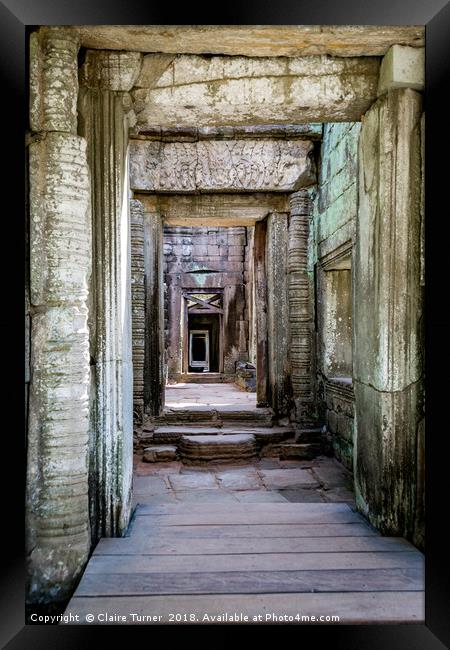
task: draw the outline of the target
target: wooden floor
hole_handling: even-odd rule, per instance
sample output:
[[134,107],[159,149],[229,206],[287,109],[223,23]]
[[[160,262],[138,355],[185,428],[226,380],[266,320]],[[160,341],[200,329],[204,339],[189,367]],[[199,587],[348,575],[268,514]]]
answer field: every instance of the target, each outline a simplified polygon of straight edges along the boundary
[[[301,617],[339,616],[339,622],[323,619],[318,622],[334,624],[424,622],[424,556],[404,539],[383,537],[367,523],[365,519],[344,503],[248,503],[198,504],[175,504],[138,506],[128,538],[101,538],[65,614],[79,615],[79,623],[86,624],[86,614],[94,615],[93,623],[155,624],[162,623],[220,623],[237,621],[251,624],[316,622]],[[139,617],[157,617],[151,620]]]

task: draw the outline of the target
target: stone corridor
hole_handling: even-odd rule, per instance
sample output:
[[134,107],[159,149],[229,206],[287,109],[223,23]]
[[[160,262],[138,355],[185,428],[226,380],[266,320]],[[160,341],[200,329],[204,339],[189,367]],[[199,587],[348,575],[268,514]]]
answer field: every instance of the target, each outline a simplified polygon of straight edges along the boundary
[[[233,609],[244,615],[270,612],[339,615],[342,623],[423,621],[423,551],[425,547],[424,282],[425,191],[424,34],[423,27],[290,27],[152,26],[34,26],[29,33],[29,90],[26,308],[27,530],[27,613],[39,606],[84,613],[91,609],[118,615],[118,619],[95,622],[163,622],[176,612],[187,623]],[[133,612],[162,614],[157,621],[121,619]]]
[[[403,538],[382,537],[355,508],[352,474],[334,458],[318,454],[307,459],[284,459],[282,451],[302,456],[309,446],[295,443],[260,444],[253,459],[242,459],[241,437],[266,434],[273,437],[286,427],[275,427],[270,417],[264,429],[247,418],[257,413],[255,397],[231,384],[177,384],[167,387],[165,408],[159,420],[171,417],[179,423],[155,428],[150,436],[166,437],[179,444],[162,446],[154,443],[134,458],[133,498],[134,513],[128,533],[122,539],[101,538],[65,613],[82,624],[89,613],[99,624],[230,623],[309,623],[314,616],[326,623],[422,622],[423,618],[424,558],[418,550]],[[182,452],[184,435],[206,447],[218,439],[237,440],[233,462],[227,462],[213,445],[214,457],[205,462],[198,450],[194,461]],[[223,410],[235,420],[232,428],[222,425]],[[181,460],[168,460],[168,449],[177,457]],[[154,450],[165,451],[159,459]]]

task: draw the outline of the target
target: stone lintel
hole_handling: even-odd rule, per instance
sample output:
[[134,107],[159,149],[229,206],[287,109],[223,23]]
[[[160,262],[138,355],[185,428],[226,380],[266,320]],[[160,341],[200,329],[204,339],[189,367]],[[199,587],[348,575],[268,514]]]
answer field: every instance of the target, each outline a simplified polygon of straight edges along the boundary
[[179,142],[165,143],[135,140],[130,143],[130,185],[133,190],[152,192],[173,193],[218,192],[290,192],[315,183],[315,166],[313,158],[313,142],[298,140],[246,140],[224,141],[215,140],[195,142]]
[[410,88],[419,91],[423,91],[425,82],[425,48],[417,48],[395,44],[388,51],[381,62],[378,90],[378,96],[382,95],[388,91],[397,88]]
[[322,139],[322,123],[312,123],[308,124],[275,124],[240,126],[194,127],[149,127],[133,134],[132,138],[138,140],[155,140],[165,142],[179,142],[184,141],[195,142],[201,140],[229,140],[249,138],[253,139],[260,138],[283,139],[287,140],[300,139],[317,141]]
[[142,201],[146,212],[161,214],[164,220],[164,224],[170,226],[253,226],[255,222],[267,217],[270,212],[287,212],[289,208],[289,195],[280,193],[225,194],[178,195],[146,194],[134,192],[134,198]]
[[82,45],[87,48],[121,50],[132,49],[136,51],[175,54],[179,53],[240,55],[250,57],[314,55],[321,54],[340,56],[383,56],[391,45],[397,43],[423,48],[425,31],[423,26],[296,25],[232,26],[132,26],[90,25],[77,27]]
[[137,116],[136,131],[141,132],[163,127],[191,127],[197,124],[207,127],[242,126],[360,121],[361,117],[376,99],[379,73],[380,58],[368,56],[351,58],[318,56],[306,56],[289,59],[245,57],[205,57],[182,55],[175,58],[154,86],[150,88],[133,89],[134,110]]

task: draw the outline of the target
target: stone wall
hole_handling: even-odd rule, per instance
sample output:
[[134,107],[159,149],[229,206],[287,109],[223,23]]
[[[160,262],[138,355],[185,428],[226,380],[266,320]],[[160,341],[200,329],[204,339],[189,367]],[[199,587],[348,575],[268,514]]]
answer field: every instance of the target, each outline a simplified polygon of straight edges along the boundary
[[222,228],[218,227],[170,227],[166,226],[164,230],[164,272],[165,296],[165,345],[169,379],[174,379],[187,370],[186,365],[182,363],[183,333],[180,329],[180,319],[183,306],[182,289],[221,289],[223,293],[223,315],[222,370],[225,375],[234,376],[235,366],[237,360],[248,360],[249,348],[249,325],[244,274],[245,266],[245,253],[247,246],[247,229],[243,227]]
[[324,124],[318,187],[314,202],[312,236],[309,254],[309,267],[315,276],[316,380],[319,418],[326,424],[331,446],[337,458],[351,470],[353,465],[354,395],[352,384],[353,368],[352,297],[352,253],[354,244],[358,204],[358,143],[360,131],[360,123]]

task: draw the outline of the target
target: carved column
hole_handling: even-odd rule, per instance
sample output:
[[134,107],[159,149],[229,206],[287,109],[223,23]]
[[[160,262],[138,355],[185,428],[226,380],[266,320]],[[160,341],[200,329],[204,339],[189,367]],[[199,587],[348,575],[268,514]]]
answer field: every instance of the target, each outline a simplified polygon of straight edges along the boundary
[[131,281],[132,303],[132,350],[133,372],[133,413],[136,423],[142,423],[144,408],[144,368],[145,346],[145,310],[144,243],[144,208],[141,202],[137,200],[130,200],[131,235]]
[[96,504],[96,534],[106,536],[120,535],[127,527],[131,509],[133,409],[132,333],[131,326],[131,267],[128,162],[128,122],[124,108],[127,96],[140,70],[141,54],[132,52],[87,51],[80,77],[81,81],[79,109],[82,117],[81,128],[87,139],[89,165],[92,171],[93,278],[91,285],[91,303],[90,324],[92,336],[91,354],[95,373],[95,398],[93,403],[92,424],[95,432],[92,450],[91,464],[95,469],[96,483],[92,488],[92,497]]
[[[145,212],[144,217],[144,257],[145,279],[145,350],[144,373],[144,412],[151,416],[159,415],[162,410],[164,403],[165,372],[164,365],[164,313],[163,290],[163,227],[161,214]],[[178,310],[176,318],[180,319],[180,311]]]
[[269,401],[268,388],[268,368],[267,315],[267,284],[266,261],[266,243],[267,221],[262,220],[255,223],[254,238],[254,274],[255,296],[255,318],[256,340],[256,371],[257,381],[256,392],[257,406],[267,406]]
[[31,68],[30,111],[31,142],[29,146],[30,202],[30,302],[31,324],[31,368],[29,402],[29,427],[27,445],[27,519],[28,601],[34,603],[62,601],[69,596],[87,560],[90,546],[88,491],[89,370],[88,283],[91,267],[91,239],[89,205],[89,174],[86,156],[86,141],[77,135],[77,62],[78,42],[71,30],[62,28],[43,28],[30,37]]
[[271,213],[267,220],[266,249],[267,297],[267,329],[269,402],[277,415],[282,416],[288,416],[291,391],[290,382],[290,367],[288,354],[289,332],[289,319],[287,281],[288,215],[284,213]]
[[290,203],[291,210],[289,224],[288,270],[289,315],[290,337],[290,352],[292,389],[295,408],[295,419],[301,426],[310,426],[314,424],[313,413],[314,409],[311,353],[312,345],[312,312],[310,294],[310,285],[307,268],[308,243],[311,205],[307,190],[303,190],[291,194]]

